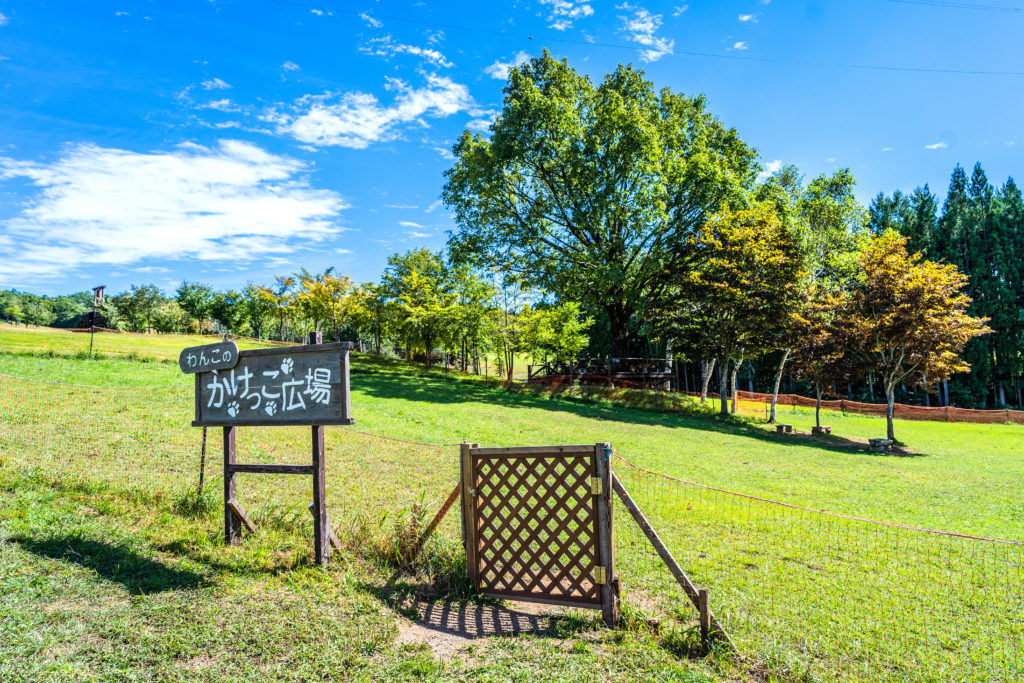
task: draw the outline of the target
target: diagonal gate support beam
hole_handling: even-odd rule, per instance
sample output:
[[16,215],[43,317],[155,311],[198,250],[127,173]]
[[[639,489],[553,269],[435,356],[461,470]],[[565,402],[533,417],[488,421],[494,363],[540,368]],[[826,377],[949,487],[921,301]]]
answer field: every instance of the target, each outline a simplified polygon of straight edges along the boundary
[[736,647],[727,633],[710,610],[707,590],[698,588],[683,570],[626,490],[617,477],[612,474],[612,485],[615,492],[662,560],[666,565],[693,605],[699,611],[702,634],[705,639],[716,638],[723,640],[735,651]]

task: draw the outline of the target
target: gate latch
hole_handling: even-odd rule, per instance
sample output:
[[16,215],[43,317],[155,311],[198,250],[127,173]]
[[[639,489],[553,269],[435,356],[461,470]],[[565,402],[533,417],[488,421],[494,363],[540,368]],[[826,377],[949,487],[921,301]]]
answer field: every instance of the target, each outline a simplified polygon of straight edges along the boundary
[[592,495],[601,495],[603,492],[603,482],[601,478],[597,477],[591,477],[590,479],[591,491]]
[[605,567],[601,566],[596,566],[594,569],[595,579],[595,583],[600,585],[604,585],[607,579]]

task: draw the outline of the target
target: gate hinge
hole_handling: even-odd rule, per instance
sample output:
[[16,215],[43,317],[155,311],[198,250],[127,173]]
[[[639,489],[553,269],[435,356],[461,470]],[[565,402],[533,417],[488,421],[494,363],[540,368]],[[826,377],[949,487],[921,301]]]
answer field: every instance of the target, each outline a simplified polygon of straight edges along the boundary
[[591,491],[592,495],[601,495],[603,492],[603,482],[601,478],[597,477],[591,477],[590,480],[591,487]]
[[600,585],[604,585],[607,580],[605,567],[601,566],[596,566],[594,569],[595,579],[595,583]]

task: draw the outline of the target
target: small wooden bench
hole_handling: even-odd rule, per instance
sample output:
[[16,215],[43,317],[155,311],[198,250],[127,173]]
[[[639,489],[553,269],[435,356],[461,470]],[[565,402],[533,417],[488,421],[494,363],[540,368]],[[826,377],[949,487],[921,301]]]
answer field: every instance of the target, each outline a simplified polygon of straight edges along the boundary
[[792,433],[793,431],[793,424],[777,424],[776,427],[777,434]]
[[831,426],[816,426],[812,428],[812,433],[819,434],[831,434]]
[[874,438],[876,439],[869,439],[870,450],[874,452],[888,452],[894,444],[894,440],[886,439]]

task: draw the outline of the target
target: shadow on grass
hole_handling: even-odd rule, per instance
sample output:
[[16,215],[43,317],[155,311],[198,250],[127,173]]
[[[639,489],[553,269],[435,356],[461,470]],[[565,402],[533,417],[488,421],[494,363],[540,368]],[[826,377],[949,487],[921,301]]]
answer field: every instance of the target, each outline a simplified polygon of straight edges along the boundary
[[[911,455],[907,452],[882,454],[868,452],[866,443],[835,436],[779,435],[759,427],[750,420],[730,415],[669,412],[651,408],[626,406],[600,401],[513,391],[494,385],[487,386],[480,382],[430,374],[418,374],[396,364],[392,367],[385,363],[375,363],[352,374],[352,389],[380,399],[396,399],[446,405],[470,403],[483,403],[510,409],[525,408],[564,412],[591,419],[672,428],[684,428],[739,436],[778,445],[809,447],[842,454],[862,453],[874,456],[897,455]],[[919,456],[928,454],[912,453]]]
[[123,546],[106,542],[86,539],[75,536],[64,536],[41,538],[14,536],[7,540],[19,545],[25,550],[36,555],[76,564],[93,571],[104,579],[122,584],[133,594],[147,594],[201,587],[208,584],[203,576],[194,572],[170,567]]
[[454,637],[470,640],[484,637],[524,635],[559,638],[598,628],[597,621],[591,614],[581,615],[576,613],[556,614],[542,614],[537,611],[509,608],[496,601],[476,598],[454,598],[442,592],[434,592],[428,587],[416,587],[408,585],[382,587],[362,583],[361,589],[379,600],[388,607],[421,627]]

